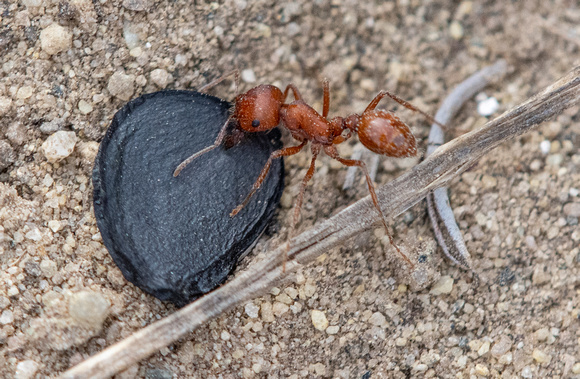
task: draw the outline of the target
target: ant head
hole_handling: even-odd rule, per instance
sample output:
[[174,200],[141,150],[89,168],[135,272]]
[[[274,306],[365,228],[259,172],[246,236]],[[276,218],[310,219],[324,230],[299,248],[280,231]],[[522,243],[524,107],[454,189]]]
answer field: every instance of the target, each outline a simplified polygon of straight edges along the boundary
[[240,128],[246,132],[256,132],[265,131],[275,128],[279,123],[279,114],[280,108],[283,102],[283,95],[280,89],[271,85],[260,85],[245,93],[237,96],[235,102],[235,109],[233,117],[237,122]]
[[361,143],[370,150],[376,153],[393,157],[408,157],[417,155],[416,141],[408,126],[392,113],[382,110],[365,111],[354,124],[349,128],[358,133]]

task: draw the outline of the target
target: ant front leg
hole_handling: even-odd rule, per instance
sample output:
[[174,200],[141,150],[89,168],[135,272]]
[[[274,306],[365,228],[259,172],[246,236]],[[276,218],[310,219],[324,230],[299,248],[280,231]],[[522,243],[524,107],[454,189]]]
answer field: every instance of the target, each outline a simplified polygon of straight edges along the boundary
[[379,214],[387,235],[391,244],[409,265],[414,269],[414,265],[411,261],[399,248],[395,243],[393,238],[389,231],[385,217],[379,205],[377,196],[367,169],[365,163],[359,160],[344,159],[339,156],[336,147],[332,145],[328,145],[323,147],[327,155],[345,165],[350,167],[353,166],[357,166],[361,168],[365,175],[370,194],[374,205]]
[[325,78],[323,81],[323,110],[322,117],[327,118],[329,110],[330,95],[329,92],[329,80]]
[[285,102],[287,97],[290,90],[292,90],[295,100],[302,100],[302,97],[299,91],[295,85],[293,84],[288,84],[286,88],[283,95],[283,103]]
[[258,178],[254,184],[250,192],[241,204],[236,207],[230,214],[230,217],[237,215],[247,204],[256,191],[260,188],[262,183],[266,177],[268,173],[271,166],[273,160],[281,157],[294,155],[300,152],[306,144],[308,140],[304,140],[300,145],[290,147],[275,151],[271,154],[266,164],[262,170]]
[[208,90],[220,83],[227,78],[232,76],[233,74],[235,81],[235,88],[236,96],[239,92],[238,93],[239,81],[239,70],[235,69],[223,75],[198,89],[198,92],[203,92]]
[[437,125],[447,131],[448,127],[440,123],[427,113],[421,110],[407,101],[406,101],[395,95],[387,91],[381,91],[370,103],[365,110],[365,112],[374,110],[380,101],[386,96],[407,108],[424,116],[429,122]]
[[207,147],[203,149],[192,155],[178,165],[173,174],[174,178],[178,176],[182,170],[194,160],[204,154],[220,146],[225,138],[230,120],[232,116],[229,116],[219,133],[213,145]]

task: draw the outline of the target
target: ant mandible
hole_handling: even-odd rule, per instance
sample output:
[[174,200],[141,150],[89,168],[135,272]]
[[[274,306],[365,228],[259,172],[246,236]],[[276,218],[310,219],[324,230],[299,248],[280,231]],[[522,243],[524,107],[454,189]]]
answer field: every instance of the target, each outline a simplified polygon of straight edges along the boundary
[[[386,91],[381,91],[369,104],[362,114],[353,114],[345,118],[339,116],[328,120],[329,104],[329,82],[326,78],[323,82],[323,108],[322,115],[304,102],[296,86],[290,83],[283,92],[277,87],[270,85],[260,85],[236,96],[234,103],[234,110],[220,131],[213,145],[207,147],[189,157],[176,168],[173,175],[177,177],[184,168],[195,159],[219,146],[229,137],[228,145],[236,144],[243,138],[244,132],[251,133],[268,131],[282,124],[300,144],[278,150],[272,153],[246,198],[230,214],[231,218],[240,212],[265,180],[274,159],[299,153],[310,140],[312,157],[308,171],[302,181],[300,192],[294,206],[292,232],[298,222],[306,185],[313,175],[317,158],[322,149],[329,156],[347,166],[359,166],[364,173],[374,206],[379,214],[387,235],[391,244],[408,264],[414,269],[414,265],[395,243],[388,229],[386,218],[379,205],[376,193],[365,163],[360,160],[347,159],[340,157],[335,146],[349,139],[353,133],[358,134],[360,142],[367,148],[375,153],[391,157],[411,157],[417,154],[416,141],[408,126],[397,117],[394,113],[375,109],[379,102],[386,96],[396,101],[407,108],[422,114],[431,122],[444,127],[427,114],[404,100]],[[212,87],[233,74],[235,78],[237,92],[239,74],[236,70],[202,87],[200,91]],[[290,90],[296,99],[288,105],[285,102]],[[234,126],[229,135],[230,123]]]

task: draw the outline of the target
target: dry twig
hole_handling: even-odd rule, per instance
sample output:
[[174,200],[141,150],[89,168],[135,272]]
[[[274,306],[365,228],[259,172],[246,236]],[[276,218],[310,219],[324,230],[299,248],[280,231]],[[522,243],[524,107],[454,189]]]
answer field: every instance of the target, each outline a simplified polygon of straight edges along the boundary
[[[371,200],[367,196],[331,218],[314,226],[292,240],[284,273],[282,269],[282,262],[287,246],[282,246],[270,253],[268,258],[251,266],[247,271],[240,273],[228,283],[173,314],[137,332],[131,336],[113,345],[62,374],[61,378],[90,378],[111,376],[127,368],[191,332],[208,321],[228,310],[263,293],[282,278],[331,248],[340,245],[349,238],[371,228],[379,221]],[[580,66],[539,94],[476,130],[462,136],[442,146],[423,162],[410,171],[383,186],[377,191],[383,212],[395,216],[421,200],[431,191],[444,185],[472,165],[485,154],[502,143],[529,131],[538,124],[580,101]]]

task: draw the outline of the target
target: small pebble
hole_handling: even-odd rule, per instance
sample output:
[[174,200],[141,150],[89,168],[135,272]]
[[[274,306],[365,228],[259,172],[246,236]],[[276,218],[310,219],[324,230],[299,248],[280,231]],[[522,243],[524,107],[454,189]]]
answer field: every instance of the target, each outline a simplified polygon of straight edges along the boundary
[[100,330],[104,321],[109,313],[110,305],[109,303],[102,294],[95,292],[86,290],[73,294],[69,301],[69,314],[76,323],[94,330]]
[[256,318],[260,315],[259,314],[260,307],[259,307],[253,303],[249,303],[245,305],[245,313],[251,318]]
[[4,96],[0,96],[0,116],[2,116],[8,112],[12,104],[12,99]]
[[452,21],[449,27],[449,32],[451,37],[456,40],[460,40],[463,37],[464,33],[463,27],[460,22],[459,22],[455,20],[453,21]]
[[261,309],[260,311],[262,320],[265,322],[271,322],[275,321],[275,319],[272,308],[272,304],[269,302],[263,302],[261,305]]
[[485,341],[478,350],[478,355],[481,356],[482,356],[488,353],[490,349],[490,343],[489,341]]
[[533,353],[532,351],[532,356],[537,363],[541,364],[550,362],[551,358],[551,356],[538,349],[534,349]]
[[122,100],[126,101],[130,100],[134,92],[134,84],[135,78],[131,75],[127,75],[122,72],[115,72],[110,78],[108,82],[107,88],[110,94]]
[[475,368],[475,372],[479,375],[482,376],[488,376],[489,374],[489,369],[484,365],[480,364],[476,364]]
[[14,379],[29,379],[33,378],[39,369],[39,364],[32,360],[27,360],[17,363]]
[[281,302],[276,301],[273,305],[272,310],[275,316],[278,317],[282,316],[284,314],[290,309],[289,305],[286,304]]
[[311,315],[312,322],[313,324],[316,329],[324,332],[329,325],[329,323],[324,312],[317,310],[312,310]]
[[416,365],[415,365],[413,369],[415,371],[419,372],[423,372],[428,370],[428,366],[426,364],[420,363]]
[[545,140],[541,142],[539,147],[542,154],[546,155],[550,152],[551,146],[551,145],[550,141],[546,140]]
[[578,362],[574,364],[572,368],[572,373],[576,374],[580,374],[580,362]]
[[257,79],[255,73],[252,69],[246,69],[241,72],[241,77],[244,82],[249,83],[255,83]]
[[57,24],[53,23],[41,31],[40,36],[41,47],[43,51],[50,55],[54,55],[70,48],[72,44],[72,33],[68,29]]
[[513,354],[510,352],[507,353],[499,357],[498,361],[500,364],[507,365],[511,364],[513,361]]
[[13,312],[10,310],[4,310],[0,316],[0,324],[4,325],[11,324],[14,320]]
[[533,371],[531,367],[527,366],[523,368],[521,372],[521,376],[524,378],[529,379],[533,377]]
[[163,89],[168,85],[172,78],[171,75],[166,70],[162,69],[155,69],[150,73],[150,77],[151,81],[157,85],[159,87]]
[[541,328],[534,333],[534,338],[535,336],[536,341],[540,342],[544,341],[551,335],[549,329],[547,328]]
[[93,106],[88,102],[84,100],[80,100],[78,104],[78,108],[81,113],[86,115],[87,114],[91,113],[93,110]]
[[430,292],[432,295],[436,295],[447,294],[451,292],[453,288],[454,279],[449,276],[442,276],[434,285]]
[[372,314],[368,321],[371,325],[379,326],[382,327],[386,325],[387,323],[385,316],[381,313],[380,312],[376,312]]
[[330,335],[334,335],[338,333],[340,329],[341,328],[337,325],[332,325],[334,326],[328,326],[328,328],[326,328],[326,333]]
[[222,331],[220,336],[222,340],[226,341],[230,340],[231,336],[228,332],[224,330],[225,331]]
[[148,0],[123,0],[123,4],[122,2],[123,7],[129,10],[134,11],[144,11],[148,9]]
[[580,203],[568,203],[564,205],[563,210],[564,214],[569,217],[580,217]]
[[19,88],[16,94],[16,98],[22,100],[27,99],[31,97],[33,93],[33,88],[30,86],[23,86]]
[[477,106],[477,110],[480,115],[485,116],[485,117],[490,116],[496,112],[499,108],[499,104],[496,98],[494,97],[490,97],[480,102],[479,102]]
[[61,160],[69,156],[73,152],[77,139],[75,132],[70,131],[58,131],[47,138],[47,139],[42,145],[42,149],[46,158],[50,162],[56,162]]
[[497,358],[504,355],[507,352],[511,349],[512,343],[511,339],[507,336],[505,335],[501,335],[499,339],[499,340],[496,341],[491,349],[491,355]]
[[402,347],[406,345],[408,341],[406,338],[405,338],[400,337],[395,340],[395,345],[399,347]]
[[0,172],[14,163],[16,159],[16,155],[13,148],[8,142],[4,140],[0,140]]

